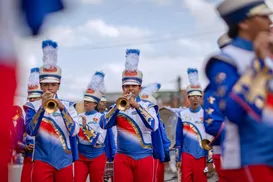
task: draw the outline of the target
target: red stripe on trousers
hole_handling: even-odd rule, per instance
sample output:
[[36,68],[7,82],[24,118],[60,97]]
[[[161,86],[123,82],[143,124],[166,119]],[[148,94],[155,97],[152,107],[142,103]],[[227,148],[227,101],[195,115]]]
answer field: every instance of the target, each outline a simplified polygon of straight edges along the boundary
[[153,166],[153,157],[151,156],[142,159],[136,160],[124,154],[117,154],[115,155],[114,164],[114,182],[152,182],[153,180],[153,171],[154,173]]
[[86,182],[89,173],[90,182],[101,182],[104,180],[104,176],[106,164],[106,156],[104,152],[103,154],[93,159],[90,159],[80,154],[79,156],[79,160],[76,161],[74,166],[75,168],[75,176],[74,181],[77,182]]
[[24,157],[23,167],[22,169],[21,178],[21,182],[30,182],[31,180],[31,176],[33,164],[32,159],[31,157]]
[[13,65],[13,67],[5,65],[0,65],[0,69],[1,87],[0,91],[1,99],[0,110],[1,112],[0,135],[3,140],[1,142],[0,168],[0,181],[3,182],[8,182],[8,164],[11,159],[11,141],[10,134],[12,119],[12,109],[14,98],[16,87],[16,65]]
[[182,155],[181,169],[182,173],[181,182],[207,182],[207,178],[205,172],[204,174],[204,170],[206,166],[206,158],[204,157],[197,159],[196,159],[191,155],[187,153],[183,152]]
[[33,164],[32,181],[33,182],[73,182],[73,173],[72,164],[66,167],[59,170],[58,170],[49,164],[39,160],[35,160]]

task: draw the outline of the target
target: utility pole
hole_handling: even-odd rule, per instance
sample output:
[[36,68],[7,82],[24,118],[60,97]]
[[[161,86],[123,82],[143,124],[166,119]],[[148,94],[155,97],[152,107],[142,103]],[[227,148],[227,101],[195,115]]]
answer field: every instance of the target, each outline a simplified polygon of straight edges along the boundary
[[181,92],[182,79],[181,76],[178,76],[177,79],[177,88],[178,102],[179,107],[182,106],[182,102],[183,100]]

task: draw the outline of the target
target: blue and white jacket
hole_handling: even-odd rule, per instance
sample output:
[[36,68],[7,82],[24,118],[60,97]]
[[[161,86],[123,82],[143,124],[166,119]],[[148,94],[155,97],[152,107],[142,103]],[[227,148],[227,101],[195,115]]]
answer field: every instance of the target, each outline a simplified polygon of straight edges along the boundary
[[201,106],[199,106],[195,111],[190,108],[185,109],[181,111],[178,120],[176,130],[176,145],[175,145],[178,151],[177,160],[177,162],[181,162],[181,156],[182,152],[188,153],[197,159],[202,157],[206,157],[208,152],[201,147],[201,143],[202,139],[209,139],[209,135],[205,132],[205,130],[203,122],[203,112],[204,112]]
[[148,102],[144,102],[137,96],[136,100],[140,105],[139,109],[130,108],[125,111],[121,111],[117,109],[116,104],[111,108],[107,114],[104,120],[101,120],[100,125],[102,128],[107,129],[117,125],[117,153],[125,154],[131,157],[136,160],[144,158],[152,155],[153,151],[152,150],[152,145],[151,132],[158,130],[158,121],[157,114],[153,105]]
[[27,133],[31,136],[35,136],[35,144],[33,160],[40,160],[49,164],[59,170],[72,164],[72,162],[78,158],[78,153],[76,140],[76,136],[79,131],[78,116],[76,111],[73,104],[75,103],[59,99],[65,107],[62,111],[59,110],[54,113],[50,114],[46,113],[44,109],[41,108],[41,100],[26,103],[26,129]]
[[93,111],[80,114],[85,116],[87,121],[85,127],[82,126],[82,121],[81,119],[79,123],[80,125],[80,130],[78,134],[78,145],[79,153],[90,159],[96,158],[104,153],[106,153],[106,154],[108,161],[113,161],[115,153],[116,148],[114,140],[114,136],[112,131],[111,129],[105,130],[101,128],[99,124],[101,120],[105,119],[105,115],[100,113],[95,110],[93,110]]
[[[206,74],[210,82],[210,90],[217,95],[218,98],[217,107],[221,109],[230,122],[225,122],[225,139],[223,143],[223,167],[231,169],[237,168],[250,165],[267,165],[273,167],[273,135],[272,131],[273,127],[269,119],[268,121],[263,123],[264,113],[265,95],[266,85],[258,85],[263,83],[263,81],[258,81],[255,85],[254,81],[257,80],[260,71],[264,66],[264,62],[256,58],[253,47],[253,43],[244,39],[238,37],[233,39],[231,44],[222,49],[220,53],[215,55],[210,58],[206,66]],[[214,114],[216,111],[212,108],[208,108],[206,112],[210,115]],[[235,167],[224,161],[232,160],[236,164]],[[233,152],[231,158],[230,154],[229,150],[237,151],[236,156]],[[226,140],[226,138],[232,138],[232,137],[237,139],[236,141]],[[231,124],[235,124],[238,128],[230,126]],[[271,117],[273,113],[271,110]]]

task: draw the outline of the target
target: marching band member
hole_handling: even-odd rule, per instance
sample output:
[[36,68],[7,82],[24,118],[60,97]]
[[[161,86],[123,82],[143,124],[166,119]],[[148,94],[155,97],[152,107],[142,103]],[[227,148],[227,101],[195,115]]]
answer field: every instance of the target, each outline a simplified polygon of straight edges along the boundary
[[[25,124],[24,126],[24,132],[23,139],[21,142],[21,150],[23,151],[24,159],[23,166],[21,174],[21,182],[27,182],[31,181],[31,175],[33,163],[32,162],[32,158],[34,146],[34,137],[31,136],[26,133],[25,132]],[[40,87],[39,78],[39,69],[38,67],[36,68],[32,68],[30,73],[28,85],[28,97],[27,97],[29,102],[33,102],[37,100],[41,99],[43,92]],[[27,108],[27,107],[23,106],[25,113]]]
[[140,94],[142,100],[147,101],[153,104],[158,115],[159,124],[158,128],[159,129],[154,132],[152,132],[152,136],[154,163],[154,182],[164,182],[164,178],[165,162],[169,162],[170,160],[170,151],[169,149],[171,145],[171,143],[167,136],[164,124],[160,121],[159,110],[158,106],[157,101],[153,96],[160,88],[162,84],[156,83],[152,83],[142,89]]
[[89,173],[90,182],[102,182],[104,178],[104,175],[106,163],[106,157],[109,161],[113,161],[115,146],[113,136],[111,129],[107,130],[102,129],[99,124],[100,120],[105,119],[105,115],[104,115],[96,110],[95,109],[97,105],[100,101],[102,96],[105,92],[104,81],[104,73],[100,72],[96,72],[93,76],[87,90],[84,95],[84,103],[85,113],[79,114],[82,118],[82,122],[80,124],[80,131],[78,135],[79,160],[75,162],[75,182],[85,182]]
[[13,163],[17,163],[19,162],[18,160],[20,159],[18,153],[20,153],[21,146],[19,142],[20,141],[22,140],[24,131],[24,125],[23,112],[20,106],[16,105],[13,106],[13,110],[12,125],[11,130],[12,148],[11,150],[12,154],[12,161]]
[[[224,113],[222,113],[220,109],[215,104],[215,100],[217,99],[215,95],[210,89],[210,83],[205,90],[204,93],[204,109],[205,111],[210,108],[210,109],[214,109],[214,112],[211,114],[206,113],[208,112],[204,112],[204,121],[205,130],[206,132],[214,137],[213,141],[210,142],[210,145],[212,145],[213,151],[213,162],[215,166],[216,171],[218,175],[218,181],[221,182],[225,181],[225,177],[224,173],[221,168],[221,149],[220,145],[221,141],[223,138],[224,122],[225,118]],[[230,44],[232,40],[229,38],[227,34],[223,34],[218,40],[218,45],[220,49],[221,49],[225,47]],[[239,139],[233,139],[234,142]]]
[[44,64],[39,71],[40,85],[43,92],[42,99],[33,102],[29,102],[25,105],[26,109],[26,130],[28,134],[35,137],[35,144],[33,160],[34,160],[33,166],[32,177],[32,182],[49,181],[63,181],[72,182],[73,180],[72,162],[77,158],[77,153],[76,136],[79,130],[78,120],[78,116],[73,102],[62,100],[58,98],[57,93],[59,89],[61,81],[61,68],[56,65],[57,59],[57,43],[50,40],[46,40],[42,42],[43,54],[43,60]]
[[103,95],[101,98],[99,104],[98,102],[96,109],[97,107],[97,111],[103,114],[105,114],[105,113],[107,110],[107,101],[105,96]]
[[190,107],[180,112],[180,116],[177,123],[176,132],[176,147],[178,150],[177,161],[177,165],[178,171],[181,167],[182,176],[181,181],[186,182],[206,182],[207,180],[206,174],[203,172],[206,167],[206,161],[207,151],[203,149],[201,143],[202,139],[206,139],[207,137],[203,123],[203,110],[201,106],[202,98],[202,89],[200,84],[198,80],[198,70],[196,69],[189,68],[188,73],[190,84],[187,88],[187,92],[188,98],[190,102]]
[[[157,114],[153,106],[149,102],[145,102],[140,99],[139,94],[141,90],[142,78],[143,77],[142,72],[137,69],[140,51],[135,49],[128,49],[126,52],[126,60],[125,69],[122,75],[122,81],[123,97],[117,100],[117,104],[110,109],[106,116],[106,120],[101,121],[101,128],[110,128],[116,125],[117,127],[117,153],[114,160],[114,181],[118,182],[120,181],[133,182],[149,182],[153,181],[153,165],[151,132],[157,130],[158,124]],[[123,106],[122,100],[126,100],[127,105]]]
[[[231,142],[223,141],[223,168],[228,169],[224,171],[228,181],[250,181],[254,182],[263,181],[273,181],[273,148],[272,143],[273,141],[272,124],[262,121],[261,113],[263,113],[264,109],[267,85],[267,80],[273,78],[263,69],[272,70],[272,61],[269,57],[271,53],[269,49],[270,45],[269,41],[273,39],[269,35],[271,21],[269,17],[272,12],[266,5],[263,0],[246,0],[242,1],[234,0],[224,0],[217,8],[221,16],[227,24],[229,28],[228,35],[233,39],[231,43],[222,49],[220,53],[211,57],[206,65],[205,71],[209,81],[211,91],[217,96],[217,100],[214,101],[217,106],[227,117],[229,121],[238,126],[238,130],[227,130],[229,123],[225,121],[225,138],[232,136],[238,138],[239,142],[229,141]],[[226,148],[238,149],[236,157],[232,157]],[[210,115],[214,114],[215,110],[209,107],[206,112]],[[236,164],[236,168],[230,165],[231,162]]]

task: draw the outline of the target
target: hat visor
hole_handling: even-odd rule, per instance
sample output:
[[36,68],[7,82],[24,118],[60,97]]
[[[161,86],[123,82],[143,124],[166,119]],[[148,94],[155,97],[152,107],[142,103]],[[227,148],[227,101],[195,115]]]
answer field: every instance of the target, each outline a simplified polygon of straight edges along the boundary
[[125,81],[125,83],[124,81],[122,85],[142,85],[138,82],[130,81]]
[[84,97],[84,99],[82,100],[87,101],[96,103],[98,102],[94,99],[90,97]]
[[59,80],[55,78],[50,79],[52,78],[45,78],[47,79],[40,80],[40,83],[60,83],[60,80]]
[[27,98],[29,99],[32,98],[39,98],[43,96],[40,94],[31,94],[30,95],[29,94]]
[[100,101],[104,102],[108,101],[104,98],[100,98],[102,99]]
[[248,16],[250,17],[257,16],[264,16],[268,15],[268,16],[273,14],[273,12],[269,7],[264,4],[259,6],[258,6],[254,8],[250,11]]
[[202,92],[200,91],[192,91],[187,95],[190,96],[202,96]]

